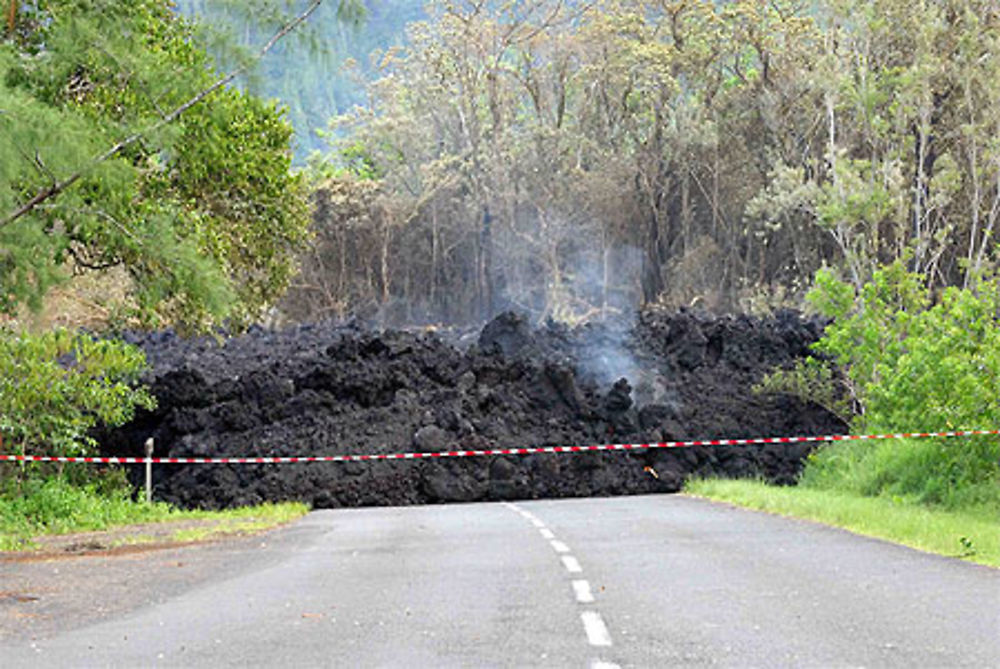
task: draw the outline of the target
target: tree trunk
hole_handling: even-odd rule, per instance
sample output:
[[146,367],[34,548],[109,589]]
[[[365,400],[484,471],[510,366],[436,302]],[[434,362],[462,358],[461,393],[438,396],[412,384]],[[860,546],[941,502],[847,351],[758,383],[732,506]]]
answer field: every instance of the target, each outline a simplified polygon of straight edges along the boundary
[[609,286],[611,270],[610,263],[610,255],[611,249],[608,243],[608,236],[606,226],[602,226],[602,242],[601,246],[602,256],[602,286],[601,309],[601,320],[606,322],[608,315]]
[[914,239],[915,245],[913,263],[913,271],[919,273],[923,272],[923,258],[926,247],[924,224],[924,207],[926,200],[928,184],[927,160],[928,156],[928,132],[930,111],[925,107],[920,110],[920,119],[915,130],[915,171],[913,179],[913,210],[912,214]]
[[429,301],[433,309],[437,310],[437,292],[439,241],[439,227],[437,199],[435,198],[431,204],[431,261],[430,272]]
[[690,167],[685,164],[682,175],[681,188],[681,246],[680,253],[682,259],[686,256],[690,246],[690,242],[692,217],[692,211],[690,199]]
[[390,295],[390,286],[389,249],[391,241],[391,225],[388,220],[384,222],[384,232],[381,246],[380,261],[381,299],[381,305],[384,306],[389,303]]
[[480,256],[479,279],[481,290],[481,318],[486,321],[494,315],[495,304],[494,299],[492,237],[492,219],[488,205],[483,205],[480,234]]
[[8,35],[13,35],[16,25],[16,17],[18,9],[18,0],[10,0],[7,16],[7,29]]
[[645,243],[641,273],[642,299],[645,304],[654,302],[662,292],[664,288],[661,269],[662,261],[659,218],[655,209],[650,214]]

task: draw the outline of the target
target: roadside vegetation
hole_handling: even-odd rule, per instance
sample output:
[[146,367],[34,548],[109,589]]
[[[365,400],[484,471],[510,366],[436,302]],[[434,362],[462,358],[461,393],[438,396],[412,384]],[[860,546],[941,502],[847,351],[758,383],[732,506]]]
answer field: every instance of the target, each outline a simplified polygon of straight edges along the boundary
[[302,515],[308,510],[305,505],[297,503],[269,504],[222,511],[180,510],[163,503],[144,503],[133,500],[131,489],[119,471],[109,471],[99,476],[87,475],[84,484],[71,475],[54,475],[46,477],[33,477],[18,485],[6,483],[0,491],[0,551],[29,551],[39,547],[37,540],[44,536],[117,529],[130,525],[154,523],[177,524],[183,521],[210,521],[202,525],[186,526],[176,531],[126,534],[121,543],[133,544],[156,540],[162,543],[185,542],[256,532],[288,522]]
[[[225,325],[234,329],[258,320],[286,288],[308,236],[308,209],[304,178],[291,170],[290,127],[278,105],[224,84],[230,77],[216,70],[200,30],[175,14],[167,0],[123,0],[22,2],[5,0],[0,31],[0,292],[0,453],[20,455],[76,456],[97,454],[94,428],[119,426],[156,403],[139,382],[146,365],[142,351],[109,336],[123,327],[168,327],[190,332]],[[122,474],[81,465],[0,463],[0,549],[28,547],[34,535],[102,529],[123,524],[200,517],[161,505],[136,503]],[[260,28],[277,40],[296,20],[280,11],[260,15]],[[244,513],[271,524],[301,512],[301,506],[257,508]],[[59,295],[69,298],[48,323],[42,316]],[[253,59],[244,53],[230,73],[246,72]],[[74,289],[86,279],[94,286],[85,300]],[[52,321],[66,324],[66,329],[48,327]]]
[[[971,288],[948,288],[933,300],[923,280],[897,263],[881,270],[859,292],[821,271],[808,299],[821,314],[835,319],[815,347],[817,357],[768,376],[758,389],[762,392],[790,392],[846,411],[854,433],[880,433],[993,429],[1000,425],[1000,350],[1000,283],[994,278],[977,280]],[[771,511],[810,518],[924,549],[996,565],[1000,564],[1000,437],[975,437],[837,442],[821,446],[808,458],[797,489],[770,488],[758,482],[693,481],[686,488],[691,493]]]
[[685,492],[691,495],[721,501],[756,510],[815,521],[844,529],[862,535],[883,539],[925,551],[1000,568],[1000,519],[988,510],[952,511],[912,503],[900,498],[881,497],[865,497],[848,492],[810,488],[805,486],[783,487],[769,485],[762,481],[740,480],[699,479],[687,482]]

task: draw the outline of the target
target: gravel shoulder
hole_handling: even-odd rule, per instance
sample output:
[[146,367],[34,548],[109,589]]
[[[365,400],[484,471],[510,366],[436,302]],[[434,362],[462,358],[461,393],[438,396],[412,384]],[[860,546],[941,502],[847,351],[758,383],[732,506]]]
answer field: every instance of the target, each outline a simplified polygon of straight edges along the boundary
[[[105,531],[39,537],[37,550],[17,552],[0,552],[0,640],[10,641],[40,639],[152,605],[207,581],[225,578],[236,563],[242,569],[279,559],[271,547],[272,538],[278,533],[293,531],[294,523],[281,528],[248,532],[235,530],[229,519],[189,519],[174,522],[138,524],[118,527]],[[202,536],[197,540],[177,540],[178,533]]]
[[[54,535],[44,535],[33,538],[37,548],[21,551],[0,551],[0,560],[16,562],[49,560],[67,557],[96,554],[106,555],[127,553],[200,543],[249,534],[241,530],[229,519],[189,519],[166,522],[139,523],[114,527],[105,530]],[[200,539],[188,539],[178,538],[197,534]]]

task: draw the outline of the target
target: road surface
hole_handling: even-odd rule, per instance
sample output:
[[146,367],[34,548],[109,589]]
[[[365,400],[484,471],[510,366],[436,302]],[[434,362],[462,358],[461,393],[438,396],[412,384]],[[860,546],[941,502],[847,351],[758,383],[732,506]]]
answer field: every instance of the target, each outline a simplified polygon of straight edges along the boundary
[[[1000,666],[1000,571],[858,537],[841,531],[680,496],[640,497],[321,511],[271,535],[259,550],[188,549],[187,558],[196,568],[201,550],[213,555],[210,575],[183,586],[163,575],[163,593],[156,590],[163,566],[149,565],[142,601],[91,624],[67,614],[68,630],[24,631],[0,640],[0,664],[4,667],[74,666],[337,667],[615,667],[724,666],[913,667]],[[98,573],[117,557],[77,564]]]

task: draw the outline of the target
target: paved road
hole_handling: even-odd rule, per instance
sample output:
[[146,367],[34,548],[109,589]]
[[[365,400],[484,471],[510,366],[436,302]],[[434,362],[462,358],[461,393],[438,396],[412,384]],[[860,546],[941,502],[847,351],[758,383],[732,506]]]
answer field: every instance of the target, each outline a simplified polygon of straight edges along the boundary
[[2,666],[224,666],[587,667],[745,666],[900,667],[1000,666],[1000,572],[925,554],[810,524],[744,511],[679,496],[640,497],[316,512],[269,537],[266,557],[242,551],[212,579],[105,621],[34,640],[22,638],[0,642]]

